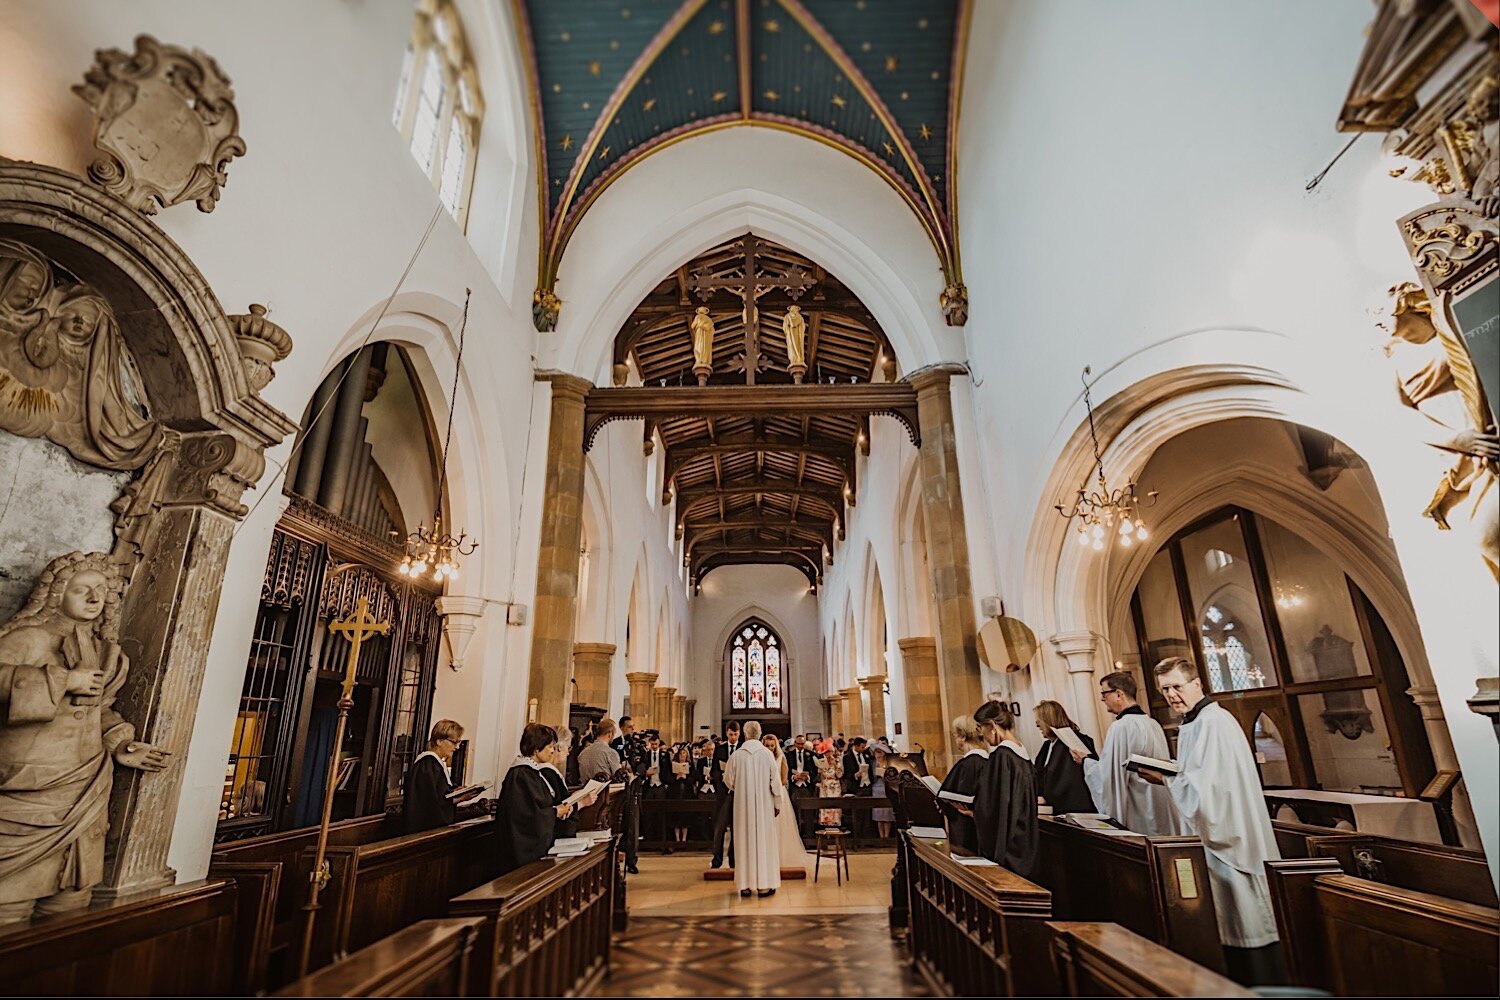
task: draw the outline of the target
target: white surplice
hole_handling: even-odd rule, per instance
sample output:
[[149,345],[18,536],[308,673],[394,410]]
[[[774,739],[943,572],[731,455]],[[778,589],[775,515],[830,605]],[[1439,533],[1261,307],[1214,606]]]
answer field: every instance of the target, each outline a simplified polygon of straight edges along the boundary
[[776,821],[776,809],[790,809],[781,786],[779,766],[771,751],[758,740],[747,740],[730,756],[725,773],[725,783],[734,792],[732,829],[737,887],[741,890],[775,889],[780,887],[780,851]]
[[1259,948],[1280,940],[1269,897],[1265,861],[1280,859],[1252,751],[1241,725],[1223,707],[1208,701],[1186,716],[1178,734],[1178,763],[1182,772],[1166,779],[1171,798],[1187,831],[1203,841],[1222,944],[1235,948]]
[[1177,834],[1181,828],[1168,791],[1124,769],[1131,753],[1170,760],[1168,744],[1163,728],[1154,719],[1137,710],[1117,717],[1108,730],[1097,759],[1088,757],[1083,764],[1085,781],[1098,811],[1114,819],[1127,829],[1146,836],[1167,836]]

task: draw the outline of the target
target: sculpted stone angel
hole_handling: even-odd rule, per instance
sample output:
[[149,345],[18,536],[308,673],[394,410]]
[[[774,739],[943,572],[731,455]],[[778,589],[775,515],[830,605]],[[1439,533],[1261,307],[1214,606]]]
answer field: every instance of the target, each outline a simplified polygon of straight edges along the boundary
[[135,739],[135,728],[114,710],[114,701],[128,674],[129,662],[116,640],[123,581],[119,569],[106,554],[74,552],[54,559],[42,573],[26,606],[0,629],[0,924],[25,921],[33,915],[63,912],[88,906],[92,888],[102,880],[110,793],[115,765],[156,772],[167,767],[169,752]]

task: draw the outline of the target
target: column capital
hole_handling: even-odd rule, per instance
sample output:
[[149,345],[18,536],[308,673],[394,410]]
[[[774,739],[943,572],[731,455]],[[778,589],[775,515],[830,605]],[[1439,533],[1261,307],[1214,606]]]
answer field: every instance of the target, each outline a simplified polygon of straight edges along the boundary
[[633,684],[638,684],[653,685],[659,674],[652,672],[629,672],[624,676],[628,683]]
[[1435,686],[1427,685],[1415,685],[1405,690],[1407,694],[1418,708],[1421,716],[1426,720],[1441,720],[1445,719],[1439,694]]
[[874,691],[878,691],[882,689],[888,678],[886,674],[873,674],[858,679],[859,686],[867,690]]
[[905,380],[915,388],[919,395],[936,392],[946,393],[952,376],[967,374],[967,369],[964,365],[952,363],[937,363],[919,369],[907,375]]
[[573,374],[557,370],[540,370],[535,373],[534,380],[539,382],[544,381],[550,383],[554,400],[561,398],[568,398],[581,403],[587,394],[595,386],[589,380]]
[[859,684],[855,684],[841,689],[838,693],[843,696],[850,697],[858,697],[861,689]]
[[686,695],[678,693],[673,695],[673,700],[680,704],[686,704],[689,700]]
[[910,654],[919,655],[936,655],[936,638],[932,636],[914,636],[897,639],[897,644],[904,655]]
[[658,692],[661,692],[664,697],[669,698],[673,697],[678,689],[674,686],[658,686],[654,689]]
[[482,618],[489,602],[486,598],[477,596],[468,596],[453,594],[445,594],[438,597],[435,603],[438,614],[442,616],[455,615],[468,615]]
[[612,643],[594,642],[576,642],[573,647],[575,655],[586,655],[606,657],[613,657],[617,649],[616,645]]
[[1049,638],[1049,643],[1066,659],[1069,673],[1092,673],[1094,669],[1093,657],[1101,650],[1101,636],[1090,630],[1073,630],[1055,634]]

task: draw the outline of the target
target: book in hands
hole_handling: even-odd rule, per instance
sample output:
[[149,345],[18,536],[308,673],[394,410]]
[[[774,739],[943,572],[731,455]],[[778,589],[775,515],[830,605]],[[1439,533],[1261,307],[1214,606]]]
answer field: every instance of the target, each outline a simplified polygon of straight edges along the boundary
[[594,778],[581,788],[564,800],[562,804],[572,806],[576,805],[584,798],[596,793],[605,787],[606,783]]
[[1093,755],[1071,727],[1054,727],[1052,732],[1070,751],[1082,754],[1087,757]]
[[1137,754],[1130,754],[1124,766],[1127,771],[1138,772],[1145,770],[1154,771],[1165,776],[1175,776],[1181,773],[1181,767],[1173,761]]
[[947,790],[943,790],[938,792],[938,798],[968,805],[974,804],[975,797]]
[[478,783],[470,784],[457,788],[446,794],[445,798],[457,802],[474,796],[487,790],[492,786],[492,782],[487,781]]
[[935,776],[929,775],[924,775],[919,778],[932,792],[935,795],[939,794],[941,788],[941,784]]

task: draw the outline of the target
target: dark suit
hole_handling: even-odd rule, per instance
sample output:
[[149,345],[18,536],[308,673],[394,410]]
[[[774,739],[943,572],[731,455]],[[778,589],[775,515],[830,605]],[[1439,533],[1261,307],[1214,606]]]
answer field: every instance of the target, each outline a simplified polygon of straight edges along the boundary
[[[1034,764],[1037,792],[1057,814],[1076,812],[1097,812],[1096,808],[1086,784],[1082,765],[1075,763],[1068,748],[1059,739],[1046,740]],[[1077,735],[1092,755],[1096,756],[1094,740],[1079,731]]]
[[[711,766],[711,775],[718,805],[716,811],[712,839],[713,867],[718,867],[723,860],[725,836],[732,818],[732,793],[724,783],[724,773],[730,756],[744,741],[731,744],[726,740],[716,747]],[[729,851],[729,862],[731,869],[734,864],[734,846],[731,839]]]
[[[817,766],[818,756],[810,746],[798,751],[795,747],[790,747],[785,750],[788,769],[788,785],[789,795],[792,800],[817,796],[818,770]],[[798,821],[799,830],[806,836],[814,814],[795,810],[794,803],[794,812]],[[797,771],[804,771],[808,776],[806,783],[799,786],[792,777]]]
[[[641,759],[638,772],[641,777],[643,798],[655,800],[666,799],[671,773],[670,752],[664,749],[659,750],[646,750]],[[665,841],[665,814],[658,812],[654,817],[649,829],[644,832],[648,838],[659,835]],[[647,773],[653,766],[659,770],[655,778],[658,784],[652,785],[653,778]]]
[[[875,765],[873,753],[867,749],[857,753],[851,749],[844,753],[842,764],[843,773],[842,784],[845,795],[868,796],[874,795]],[[868,812],[850,810],[846,813],[849,829],[857,836],[868,835]],[[860,785],[857,769],[862,764],[866,766],[865,776],[868,784]]]

